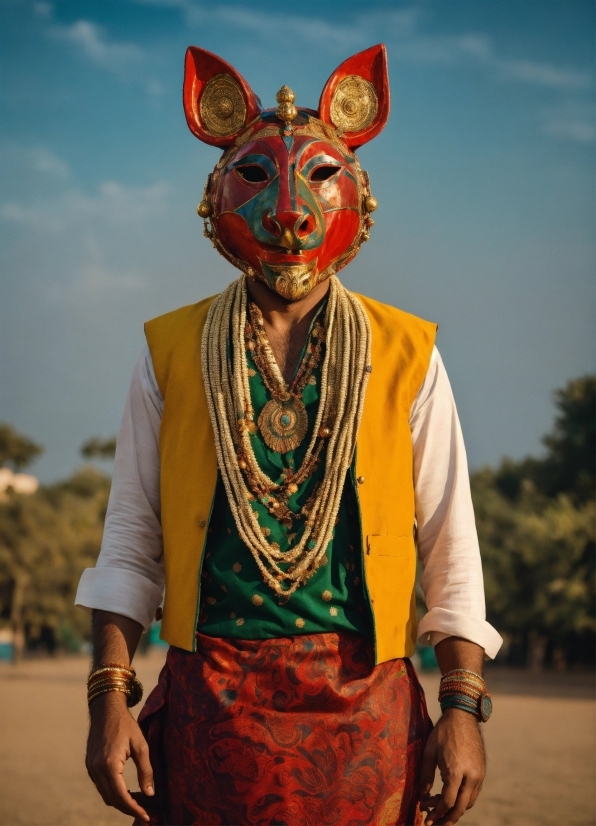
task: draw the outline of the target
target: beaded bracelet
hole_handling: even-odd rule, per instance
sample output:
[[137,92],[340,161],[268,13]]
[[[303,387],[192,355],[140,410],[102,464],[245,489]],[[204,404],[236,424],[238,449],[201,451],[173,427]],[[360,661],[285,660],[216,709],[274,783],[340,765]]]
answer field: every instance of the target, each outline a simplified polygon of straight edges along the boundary
[[439,690],[439,703],[443,712],[448,708],[455,708],[473,714],[480,721],[485,722],[490,718],[492,711],[492,700],[486,689],[486,685],[481,675],[467,669],[454,669],[444,674],[441,680]]

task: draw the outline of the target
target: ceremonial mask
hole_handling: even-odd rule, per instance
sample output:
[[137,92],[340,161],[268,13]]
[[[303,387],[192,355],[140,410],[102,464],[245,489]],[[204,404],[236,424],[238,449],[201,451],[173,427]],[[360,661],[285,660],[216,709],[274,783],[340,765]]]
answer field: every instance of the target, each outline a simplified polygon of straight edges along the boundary
[[286,85],[277,93],[277,108],[262,110],[259,100],[243,78],[226,61],[195,46],[187,49],[183,95],[185,113],[190,130],[203,142],[224,148],[224,153],[209,176],[198,212],[205,222],[205,234],[221,254],[250,277],[260,281],[289,301],[298,300],[349,262],[368,238],[373,221],[369,214],[377,208],[376,200],[371,196],[367,173],[361,170],[354,150],[376,136],[384,128],[389,112],[389,90],[385,47],[379,44],[349,58],[336,69],[323,88],[318,111],[296,107],[294,94]]

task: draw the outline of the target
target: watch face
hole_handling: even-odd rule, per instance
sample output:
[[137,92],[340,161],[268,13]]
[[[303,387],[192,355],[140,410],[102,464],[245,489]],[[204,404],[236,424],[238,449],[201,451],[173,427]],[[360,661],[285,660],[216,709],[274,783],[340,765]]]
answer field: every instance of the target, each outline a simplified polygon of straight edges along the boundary
[[492,713],[493,707],[491,698],[489,694],[485,694],[480,698],[479,705],[479,710],[481,721],[484,722],[488,721]]

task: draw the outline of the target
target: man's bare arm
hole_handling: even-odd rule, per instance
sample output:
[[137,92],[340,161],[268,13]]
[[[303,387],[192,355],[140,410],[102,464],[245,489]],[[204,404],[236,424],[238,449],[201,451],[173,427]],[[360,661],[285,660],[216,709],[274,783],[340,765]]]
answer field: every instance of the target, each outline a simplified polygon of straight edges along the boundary
[[[86,765],[90,777],[95,784],[105,803],[125,813],[149,821],[148,813],[129,795],[123,776],[124,765],[130,756],[135,763],[141,790],[147,795],[153,796],[153,775],[150,763],[147,743],[139,727],[126,706],[126,695],[120,692],[109,692],[95,698],[90,705],[90,728],[87,746]],[[131,619],[110,612],[93,610],[93,660],[94,666],[109,662],[130,666],[142,632],[142,626]]]
[[[481,789],[485,773],[485,752],[478,721],[473,714],[451,707],[443,713],[430,736],[424,752],[420,781],[423,808],[430,811],[425,822],[427,826],[453,826],[469,808],[473,806]],[[481,676],[483,672],[484,650],[474,643],[454,637],[449,637],[435,646],[438,663],[442,674],[457,668],[469,669]],[[431,798],[429,794],[434,780],[436,766],[440,769],[443,786],[440,794]]]

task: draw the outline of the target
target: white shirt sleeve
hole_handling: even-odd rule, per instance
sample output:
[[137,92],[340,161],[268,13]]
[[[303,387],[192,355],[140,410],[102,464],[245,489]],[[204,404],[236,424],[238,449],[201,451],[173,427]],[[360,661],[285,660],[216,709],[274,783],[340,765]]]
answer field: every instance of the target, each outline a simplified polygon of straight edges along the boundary
[[113,477],[101,549],[95,568],[89,568],[84,571],[78,587],[75,603],[83,608],[109,611],[129,617],[147,628],[162,600],[165,579],[162,534],[160,519],[160,477],[159,434],[163,401],[155,377],[149,351],[147,346],[139,358],[134,370],[117,441]]
[[418,641],[434,645],[449,636],[457,636],[480,645],[489,659],[495,657],[502,643],[500,635],[485,619],[483,575],[471,496],[465,447],[451,387],[439,353],[435,347],[426,378],[412,407],[410,424],[413,442],[418,554],[422,567],[421,585],[428,611],[419,624]]
[[[451,388],[440,356],[435,347],[426,378],[412,408],[410,422],[413,443],[418,552],[423,569],[421,584],[429,611],[419,625],[419,641],[435,645],[448,636],[458,636],[483,646],[488,657],[495,657],[502,641],[495,629],[486,622],[482,572],[470,490],[465,449]],[[147,628],[162,600],[165,579],[160,511],[159,481],[160,477],[159,436],[163,400],[156,381],[149,351],[146,346],[135,367],[118,437],[113,478],[101,550],[96,566],[82,572],[75,603],[84,608],[111,611],[134,619]]]

